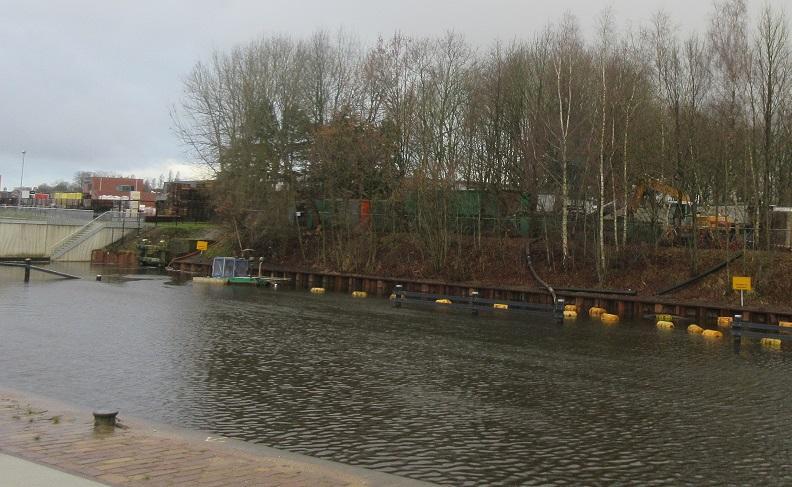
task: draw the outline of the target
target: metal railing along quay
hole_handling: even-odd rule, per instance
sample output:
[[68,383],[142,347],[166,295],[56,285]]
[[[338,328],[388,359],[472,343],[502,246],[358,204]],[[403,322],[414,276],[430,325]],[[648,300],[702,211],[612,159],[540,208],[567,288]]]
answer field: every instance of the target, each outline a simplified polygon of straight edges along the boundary
[[27,207],[10,206],[0,206],[0,221],[24,221],[45,223],[55,225],[86,225],[94,219],[94,212],[90,210],[55,208]]

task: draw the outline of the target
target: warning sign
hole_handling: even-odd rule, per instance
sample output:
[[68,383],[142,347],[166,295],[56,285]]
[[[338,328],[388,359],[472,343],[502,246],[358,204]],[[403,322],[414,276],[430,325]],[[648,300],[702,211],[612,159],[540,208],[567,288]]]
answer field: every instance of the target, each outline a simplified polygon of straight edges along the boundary
[[201,251],[206,251],[208,248],[208,241],[198,240],[196,243],[196,250]]
[[751,277],[739,276],[733,276],[732,280],[732,284],[733,290],[738,291],[752,291],[752,284]]

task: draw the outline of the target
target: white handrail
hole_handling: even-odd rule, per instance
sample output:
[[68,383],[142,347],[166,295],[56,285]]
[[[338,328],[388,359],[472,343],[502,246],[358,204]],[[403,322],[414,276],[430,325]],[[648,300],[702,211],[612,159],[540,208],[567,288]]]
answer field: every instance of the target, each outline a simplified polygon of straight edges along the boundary
[[77,230],[71,233],[59,241],[52,245],[51,249],[52,253],[56,250],[63,244],[76,234],[82,231],[91,226],[95,223],[106,220],[111,219],[115,213],[120,213],[115,211],[109,211],[99,215],[88,223],[84,225]]

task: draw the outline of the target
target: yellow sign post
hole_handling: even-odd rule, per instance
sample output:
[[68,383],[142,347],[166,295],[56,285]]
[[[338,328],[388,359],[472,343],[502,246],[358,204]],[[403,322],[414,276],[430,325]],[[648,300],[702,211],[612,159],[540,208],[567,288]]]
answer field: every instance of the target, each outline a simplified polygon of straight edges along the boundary
[[744,306],[744,291],[752,291],[752,282],[751,277],[743,276],[733,276],[732,281],[732,286],[734,291],[740,291],[741,306]]
[[208,241],[198,240],[196,243],[196,250],[201,251],[206,251],[208,248]]

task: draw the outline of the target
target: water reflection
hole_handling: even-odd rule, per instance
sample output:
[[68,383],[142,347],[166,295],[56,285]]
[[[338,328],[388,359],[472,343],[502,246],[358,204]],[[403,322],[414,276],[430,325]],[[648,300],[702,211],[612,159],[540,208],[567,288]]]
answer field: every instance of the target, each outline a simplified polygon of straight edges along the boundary
[[528,315],[502,313],[475,318],[459,313],[393,309],[379,299],[357,300],[333,294],[318,296],[297,292],[171,284],[167,278],[148,275],[92,281],[98,270],[85,267],[74,270],[90,278],[79,282],[41,280],[24,287],[0,268],[0,383],[90,406],[112,405],[127,413],[407,476],[451,485],[644,482],[675,483],[789,483],[790,441],[780,426],[792,419],[784,401],[792,384],[789,352],[771,352],[749,344],[735,356],[727,341],[712,342],[682,332],[658,333],[651,325],[626,323],[607,328],[584,320],[560,325]]

